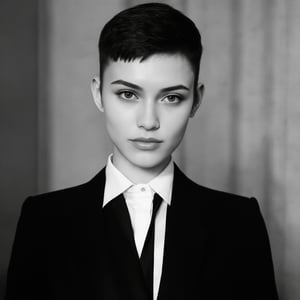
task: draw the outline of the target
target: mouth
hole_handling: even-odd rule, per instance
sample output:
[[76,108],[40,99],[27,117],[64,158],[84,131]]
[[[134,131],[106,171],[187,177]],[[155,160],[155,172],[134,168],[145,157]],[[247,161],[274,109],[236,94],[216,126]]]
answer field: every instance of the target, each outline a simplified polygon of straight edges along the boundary
[[131,139],[130,140],[133,144],[138,150],[151,151],[156,149],[160,146],[159,145],[164,141],[153,138],[147,138],[139,137],[141,138]]
[[130,140],[130,141],[144,143],[162,143],[162,140],[160,140],[153,138],[147,138],[139,137],[141,138],[131,139]]

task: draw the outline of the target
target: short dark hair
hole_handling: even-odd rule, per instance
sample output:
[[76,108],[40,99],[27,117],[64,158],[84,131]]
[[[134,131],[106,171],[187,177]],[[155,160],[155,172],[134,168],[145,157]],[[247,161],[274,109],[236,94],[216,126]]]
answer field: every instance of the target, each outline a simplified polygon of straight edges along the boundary
[[158,3],[147,3],[132,7],[122,11],[113,17],[104,27],[100,35],[98,46],[99,51],[100,71],[100,80],[102,81],[104,71],[110,60],[117,61],[117,60],[130,61],[138,58],[142,61],[155,54],[180,54],[187,58],[193,69],[195,78],[195,84],[197,84],[199,73],[202,51],[201,36],[197,28],[193,22],[181,12],[166,4]]

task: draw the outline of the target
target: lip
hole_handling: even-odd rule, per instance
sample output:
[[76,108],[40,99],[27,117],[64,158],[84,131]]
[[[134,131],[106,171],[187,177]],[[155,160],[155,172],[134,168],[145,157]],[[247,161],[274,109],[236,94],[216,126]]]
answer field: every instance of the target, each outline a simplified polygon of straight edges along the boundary
[[151,151],[157,149],[162,141],[154,138],[138,138],[134,139],[130,139],[130,140],[133,144],[136,149],[146,151]]
[[149,143],[162,143],[162,140],[159,140],[154,138],[150,138],[138,137],[140,138],[131,139],[129,140],[134,142]]

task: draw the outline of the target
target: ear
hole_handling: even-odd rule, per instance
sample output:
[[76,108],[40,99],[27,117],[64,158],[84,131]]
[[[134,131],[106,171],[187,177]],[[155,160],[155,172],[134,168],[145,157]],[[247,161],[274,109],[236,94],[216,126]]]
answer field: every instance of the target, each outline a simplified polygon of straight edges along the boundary
[[104,108],[102,100],[101,91],[101,86],[99,77],[94,77],[92,80],[91,85],[91,89],[94,101],[99,110],[102,112],[104,111]]
[[199,82],[196,89],[195,90],[194,101],[192,109],[190,114],[190,118],[194,117],[194,116],[199,108],[203,98],[204,92],[204,86],[203,84]]

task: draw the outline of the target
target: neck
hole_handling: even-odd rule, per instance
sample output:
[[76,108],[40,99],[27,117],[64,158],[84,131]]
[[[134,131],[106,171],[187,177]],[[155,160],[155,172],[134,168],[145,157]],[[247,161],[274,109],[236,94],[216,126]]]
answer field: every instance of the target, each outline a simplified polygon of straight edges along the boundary
[[112,156],[112,161],[116,168],[133,183],[135,184],[144,183],[144,184],[149,182],[163,171],[170,161],[172,157],[169,157],[162,162],[158,165],[154,167],[150,168],[143,168],[139,166],[131,164],[128,162],[121,162],[116,159],[115,160]]

